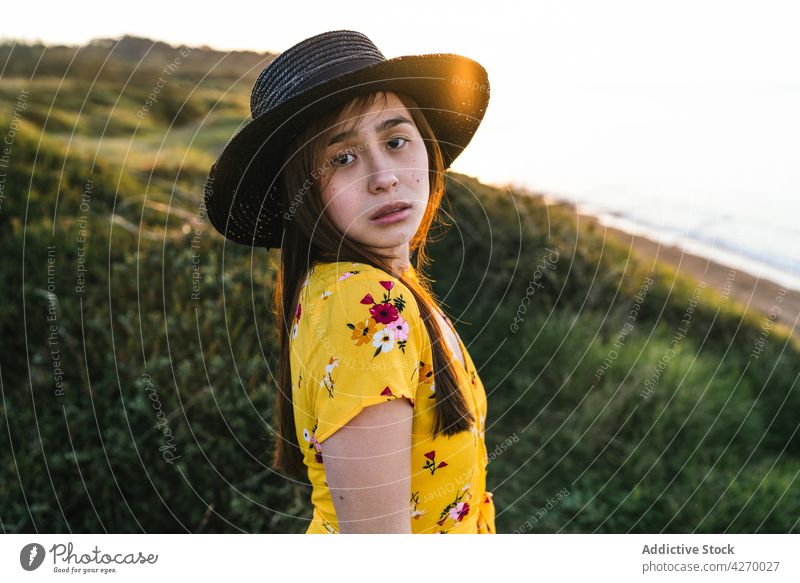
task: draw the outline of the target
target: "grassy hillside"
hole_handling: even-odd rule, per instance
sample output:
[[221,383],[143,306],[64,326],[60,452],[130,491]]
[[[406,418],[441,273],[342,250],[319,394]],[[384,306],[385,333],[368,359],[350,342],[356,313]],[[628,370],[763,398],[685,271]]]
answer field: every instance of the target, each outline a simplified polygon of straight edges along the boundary
[[[0,302],[1,435],[0,520],[4,532],[303,532],[310,514],[308,484],[291,482],[269,471],[276,335],[270,304],[277,255],[227,244],[211,229],[200,208],[202,180],[213,159],[247,116],[251,77],[241,74],[270,55],[239,54],[231,61],[205,49],[193,49],[144,114],[140,114],[157,79],[179,49],[129,38],[118,46],[102,41],[85,49],[75,73],[63,64],[70,47],[57,50],[42,74],[29,79],[35,47],[27,48],[0,81],[0,128],[11,142],[1,164],[0,245],[4,302]],[[742,313],[728,300],[662,266],[652,273],[596,227],[578,224],[568,210],[457,174],[448,175],[448,209],[451,224],[430,247],[437,290],[469,348],[489,394],[489,488],[495,493],[499,532],[800,532],[800,498],[796,497],[800,455],[798,431],[800,347],[762,316]],[[152,44],[146,67],[134,66]]]

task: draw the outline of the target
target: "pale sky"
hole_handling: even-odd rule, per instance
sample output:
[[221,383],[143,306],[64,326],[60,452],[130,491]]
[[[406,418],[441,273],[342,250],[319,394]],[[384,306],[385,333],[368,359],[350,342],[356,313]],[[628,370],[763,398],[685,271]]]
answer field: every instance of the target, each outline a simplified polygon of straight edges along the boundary
[[512,1],[455,1],[407,0],[393,4],[359,0],[344,2],[308,0],[302,2],[262,3],[234,0],[215,3],[139,0],[125,4],[127,12],[104,1],[65,2],[48,0],[30,3],[27,18],[7,18],[0,26],[2,38],[39,39],[47,43],[82,43],[99,36],[116,37],[126,33],[176,43],[210,46],[224,50],[246,49],[280,51],[309,36],[328,30],[344,28],[365,32],[389,57],[406,53],[457,52],[478,59],[500,75],[508,65],[546,80],[572,79],[580,82],[649,81],[668,82],[701,80],[800,81],[798,26],[800,10],[796,2],[761,0],[747,2],[687,0],[665,2],[604,0]]

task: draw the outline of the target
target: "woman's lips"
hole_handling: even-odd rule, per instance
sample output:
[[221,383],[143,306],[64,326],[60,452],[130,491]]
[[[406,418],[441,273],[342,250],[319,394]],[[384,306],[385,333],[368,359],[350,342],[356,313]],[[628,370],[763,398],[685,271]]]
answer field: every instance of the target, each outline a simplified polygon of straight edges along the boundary
[[371,222],[379,224],[389,224],[404,220],[410,216],[411,212],[411,207],[407,207],[392,212],[371,220]]

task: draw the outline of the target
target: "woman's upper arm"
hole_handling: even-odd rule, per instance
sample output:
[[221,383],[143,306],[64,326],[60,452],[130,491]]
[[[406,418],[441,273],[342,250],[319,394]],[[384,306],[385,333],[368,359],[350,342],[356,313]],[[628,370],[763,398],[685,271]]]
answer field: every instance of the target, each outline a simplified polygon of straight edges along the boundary
[[413,409],[408,399],[402,398],[364,408],[359,414],[320,444],[325,466],[326,478],[333,501],[340,533],[411,533],[410,518],[410,456]]

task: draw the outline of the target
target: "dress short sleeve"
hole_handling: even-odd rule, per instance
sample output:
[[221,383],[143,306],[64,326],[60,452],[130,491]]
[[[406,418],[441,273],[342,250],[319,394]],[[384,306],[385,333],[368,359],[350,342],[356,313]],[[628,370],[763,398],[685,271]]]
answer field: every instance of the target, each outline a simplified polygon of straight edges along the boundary
[[311,353],[315,359],[315,391],[314,414],[317,420],[316,442],[322,442],[358,415],[365,407],[406,397],[414,406],[419,382],[419,368],[424,326],[415,297],[402,282],[382,270],[366,265],[359,265],[351,271],[337,272],[326,278],[325,300],[318,303],[313,315],[313,331],[310,335]]

